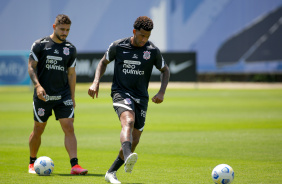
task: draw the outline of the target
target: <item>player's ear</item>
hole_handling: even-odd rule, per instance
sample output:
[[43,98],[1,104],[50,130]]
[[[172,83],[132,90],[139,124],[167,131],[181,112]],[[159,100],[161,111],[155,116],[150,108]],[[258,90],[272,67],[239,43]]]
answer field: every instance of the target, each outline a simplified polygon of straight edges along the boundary
[[54,23],[53,26],[54,31],[56,26]]
[[133,33],[135,36],[136,32],[136,29],[133,29]]

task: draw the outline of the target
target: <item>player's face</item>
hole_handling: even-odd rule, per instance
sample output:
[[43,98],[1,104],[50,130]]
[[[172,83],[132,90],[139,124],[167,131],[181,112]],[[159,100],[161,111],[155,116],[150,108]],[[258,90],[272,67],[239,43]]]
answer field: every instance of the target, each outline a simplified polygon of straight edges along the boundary
[[61,42],[65,41],[68,35],[70,30],[70,26],[72,25],[68,24],[58,24],[60,25],[56,25],[54,28],[54,30],[55,36],[56,36],[58,40],[63,41]]
[[141,28],[142,29],[138,30],[134,29],[133,32],[134,33],[133,40],[133,45],[139,47],[143,47],[147,42],[148,41],[151,34],[151,31],[145,31],[145,30]]

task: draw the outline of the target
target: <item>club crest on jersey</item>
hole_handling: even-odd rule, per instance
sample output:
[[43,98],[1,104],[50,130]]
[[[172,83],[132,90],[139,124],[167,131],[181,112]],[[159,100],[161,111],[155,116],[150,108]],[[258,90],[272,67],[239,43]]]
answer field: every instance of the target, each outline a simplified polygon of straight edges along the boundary
[[142,52],[144,53],[143,58],[146,60],[150,59],[151,53],[152,52],[146,51]]
[[40,116],[44,116],[45,112],[45,109],[41,108],[39,108],[38,111],[38,115]]
[[124,103],[128,105],[128,104],[132,104],[131,99],[130,98],[126,98],[125,100],[124,98]]
[[63,47],[63,52],[65,55],[69,55],[69,48],[67,47]]

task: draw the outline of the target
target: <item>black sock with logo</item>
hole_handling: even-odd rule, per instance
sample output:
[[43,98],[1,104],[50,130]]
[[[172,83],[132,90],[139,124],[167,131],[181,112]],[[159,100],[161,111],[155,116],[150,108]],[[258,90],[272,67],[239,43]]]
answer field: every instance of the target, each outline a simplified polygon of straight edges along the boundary
[[30,157],[30,163],[28,164],[32,164],[36,161],[37,157]]

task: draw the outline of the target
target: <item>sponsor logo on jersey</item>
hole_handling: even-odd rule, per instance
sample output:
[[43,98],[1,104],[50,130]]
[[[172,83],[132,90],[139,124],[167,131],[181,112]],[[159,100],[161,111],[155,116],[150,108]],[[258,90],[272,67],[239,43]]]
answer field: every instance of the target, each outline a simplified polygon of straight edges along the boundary
[[44,116],[45,113],[45,109],[41,108],[39,108],[38,111],[37,115],[38,114],[40,116]]
[[48,55],[47,58],[49,60],[57,60],[61,61],[62,59],[62,57],[54,56],[52,56]]
[[144,75],[144,71],[137,69],[139,70],[129,69],[123,69],[123,73],[126,74],[140,75]]
[[65,55],[69,55],[70,51],[69,53],[69,48],[67,47],[63,47],[63,52]]
[[125,65],[126,64],[137,65],[141,65],[141,62],[140,61],[128,60],[124,60]]
[[143,54],[144,52],[143,58],[146,60],[150,59],[151,55],[151,52],[149,51],[144,51]]
[[124,60],[123,69],[124,70],[122,70],[124,74],[142,75],[144,75],[144,71],[137,69],[136,70],[136,65],[141,65],[141,62],[140,61]]
[[52,56],[47,56],[46,63],[45,67],[49,70],[53,69],[54,70],[58,70],[63,71],[65,70],[64,67],[58,64],[58,61],[62,61],[62,57]]

